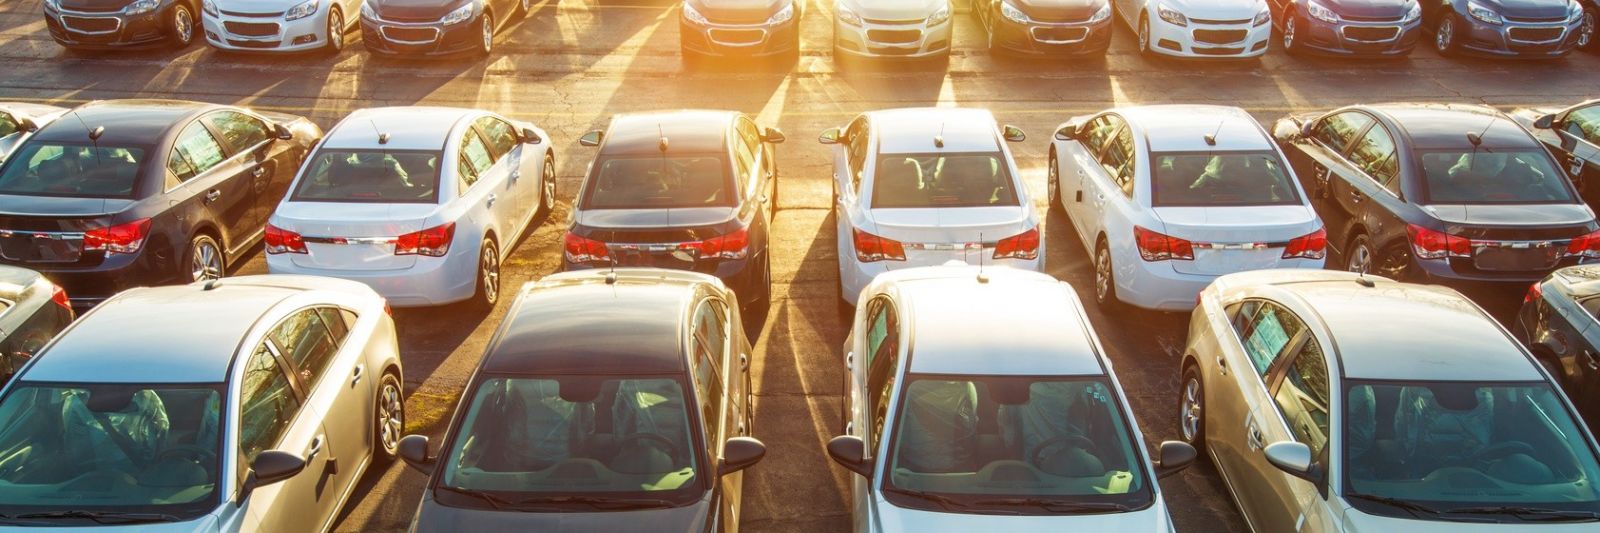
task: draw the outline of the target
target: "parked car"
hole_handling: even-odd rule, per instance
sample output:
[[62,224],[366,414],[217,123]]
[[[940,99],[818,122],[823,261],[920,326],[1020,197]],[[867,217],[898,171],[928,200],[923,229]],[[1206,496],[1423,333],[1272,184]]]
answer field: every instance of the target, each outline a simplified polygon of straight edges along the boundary
[[430,475],[411,531],[419,532],[534,530],[738,531],[744,470],[764,458],[766,446],[751,436],[753,421],[749,367],[752,348],[742,331],[736,295],[711,275],[670,270],[623,268],[551,275],[524,287],[497,331],[470,382],[438,452],[430,451],[428,437],[413,434],[400,441],[401,456],[413,467]]
[[1331,262],[1351,271],[1366,271],[1402,281],[1430,281],[1458,285],[1525,286],[1557,268],[1600,256],[1600,226],[1549,153],[1526,131],[1507,116],[1482,106],[1415,104],[1386,104],[1340,108],[1329,112],[1293,115],[1279,121],[1274,131],[1327,227]]
[[245,51],[276,51],[283,52],[316,50],[335,55],[344,49],[347,32],[356,27],[363,0],[202,0],[202,23],[208,44],[219,49]]
[[1109,47],[1113,30],[1111,0],[976,0],[971,11],[985,30],[987,47],[991,53],[1010,52],[1029,54],[1069,54],[1104,55]]
[[1542,58],[1563,56],[1593,39],[1593,25],[1584,26],[1585,10],[1579,0],[1447,0],[1420,2],[1424,8],[1424,24],[1433,32],[1435,49],[1442,54],[1460,53],[1492,56]]
[[133,289],[108,300],[67,329],[6,386],[0,400],[0,528],[120,526],[150,532],[306,532],[328,531],[369,467],[395,458],[404,418],[401,367],[393,324],[380,297],[360,284],[324,278],[277,276],[248,276],[179,286]]
[[1600,497],[1591,487],[1600,472],[1594,437],[1573,415],[1572,405],[1510,334],[1473,302],[1449,288],[1398,283],[1382,277],[1337,271],[1271,270],[1225,275],[1205,291],[1192,317],[1181,373],[1180,428],[1185,439],[1211,456],[1250,527],[1256,531],[1358,532],[1397,531],[1589,531],[1600,518]]
[[193,42],[199,8],[192,0],[43,0],[45,24],[53,40],[67,49],[112,49],[116,48],[168,46],[179,49],[185,48]]
[[49,105],[9,102],[0,102],[0,163],[4,162],[8,154],[34,133],[69,110]]
[[89,306],[126,288],[220,278],[261,238],[268,214],[287,190],[295,169],[323,133],[317,126],[301,117],[205,103],[158,100],[114,100],[88,103],[44,127],[19,146],[0,169],[0,262],[38,270],[67,289],[77,307]]
[[[1157,479],[1184,469],[1196,458],[1196,450],[1183,442],[1164,442],[1154,463],[1147,464],[1145,442],[1074,289],[1045,274],[1005,268],[943,266],[901,270],[878,277],[862,294],[845,347],[844,433],[826,445],[833,460],[853,472],[849,494],[854,531],[1174,531]],[[975,343],[972,331],[1005,331]]]
[[1589,265],[1563,268],[1531,286],[1512,328],[1518,339],[1526,344],[1537,360],[1562,388],[1592,428],[1600,426],[1600,322],[1596,322],[1600,312],[1600,267]]
[[1274,28],[1280,32],[1283,48],[1290,53],[1307,52],[1340,56],[1401,56],[1410,54],[1419,41],[1422,33],[1422,0],[1268,0],[1272,4]]
[[1600,206],[1600,99],[1581,103],[1564,109],[1552,107],[1544,108],[1521,108],[1508,113],[1513,119],[1533,134],[1560,162],[1584,201],[1591,206]]
[[360,22],[363,43],[368,52],[381,55],[404,56],[433,56],[468,53],[487,56],[493,51],[495,34],[528,15],[537,2],[533,0],[450,0],[435,2],[418,2],[407,0],[365,0],[361,8]]
[[61,287],[52,283],[37,272],[17,267],[0,266],[0,384],[7,382],[27,362],[73,321],[74,315],[67,295]]
[[801,46],[801,24],[807,4],[804,0],[684,0],[679,20],[679,31],[681,52],[686,62],[717,56],[760,57],[788,54],[798,57]]
[[888,57],[911,58],[949,57],[954,25],[951,20],[954,10],[951,0],[910,0],[887,2],[872,0],[839,0],[834,4],[833,39],[834,57],[838,60],[848,57]]
[[1259,57],[1267,51],[1272,33],[1271,13],[1266,0],[1114,0],[1114,10],[1128,27],[1137,33],[1140,53],[1189,58],[1244,58]]
[[1600,3],[1595,0],[1578,0],[1583,7],[1584,11],[1580,24],[1578,48],[1592,51],[1596,49],[1596,23],[1597,13],[1600,13]]
[[1195,306],[1195,296],[1219,275],[1262,268],[1322,268],[1325,259],[1326,233],[1310,201],[1268,133],[1247,112],[1233,107],[1164,105],[1115,109],[1073,118],[1058,128],[1050,149],[1048,186],[1051,209],[1063,207],[1084,249],[1091,253],[1097,303],[1113,307],[1125,303],[1145,309],[1185,311]]
[[1025,270],[1043,271],[1045,244],[1043,228],[1006,143],[1025,141],[1025,133],[1013,126],[1000,126],[988,110],[949,108],[912,108],[869,112],[853,119],[847,126],[823,131],[818,141],[833,148],[834,204],[840,277],[840,298],[846,305],[855,306],[862,289],[883,272],[918,266],[937,266],[953,260],[1009,266]]
[[555,203],[555,162],[552,143],[538,127],[481,110],[434,107],[394,107],[357,110],[334,127],[302,168],[291,189],[270,218],[265,235],[268,272],[336,277],[363,282],[397,306],[436,306],[470,299],[481,308],[492,308],[500,297],[500,266],[539,213],[548,213]]
[[575,202],[573,221],[564,238],[563,269],[568,270],[621,267],[660,267],[714,274],[737,294],[740,307],[748,312],[771,302],[771,260],[769,237],[778,199],[776,145],[786,138],[775,128],[762,128],[746,114],[724,111],[678,111],[614,116],[607,130],[589,132],[579,140],[583,146],[600,147]]

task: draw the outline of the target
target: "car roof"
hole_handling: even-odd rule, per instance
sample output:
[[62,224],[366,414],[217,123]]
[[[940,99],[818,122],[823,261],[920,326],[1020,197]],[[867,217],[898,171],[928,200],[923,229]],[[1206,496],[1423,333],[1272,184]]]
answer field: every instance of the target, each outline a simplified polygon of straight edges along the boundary
[[[988,110],[973,108],[904,108],[870,112],[868,116],[872,122],[872,130],[878,142],[878,154],[945,152],[991,152],[1000,150],[995,118]],[[944,145],[942,149],[936,146],[936,137],[942,139]]]
[[107,146],[147,146],[156,144],[184,119],[201,111],[224,108],[219,105],[186,101],[145,99],[141,100],[110,100],[91,102],[80,106],[41,128],[33,137],[33,141],[77,143],[90,143],[88,132],[98,127],[106,128],[97,142]]
[[1541,144],[1507,116],[1492,108],[1474,105],[1452,104],[1393,103],[1365,106],[1368,110],[1386,117],[1401,129],[1410,141],[1412,149],[1424,150],[1439,149],[1454,149],[1469,150],[1474,148],[1468,138],[1468,133],[1481,135],[1485,146],[1496,148],[1540,148]]
[[1551,277],[1561,282],[1556,287],[1568,294],[1574,299],[1584,299],[1600,294],[1600,265],[1578,265],[1560,269],[1554,272]]
[[[704,281],[699,277],[651,269],[618,269],[614,271],[595,270],[553,275],[525,285],[483,359],[481,371],[493,373],[526,374],[657,374],[681,372],[686,369],[682,344],[688,310],[698,292],[695,285]],[[614,282],[607,282],[607,276],[615,274]]]
[[936,374],[1056,376],[1105,376],[1107,372],[1100,359],[1100,350],[1072,288],[1045,274],[1002,267],[982,268],[963,266],[943,266],[894,271],[880,276],[884,283],[895,287],[911,332],[909,372]]
[[[459,108],[418,106],[413,107],[401,106],[357,110],[339,122],[323,139],[323,148],[344,149],[361,148],[403,150],[419,150],[440,151],[445,147],[447,139],[460,121],[484,113],[477,110]],[[388,134],[387,142],[379,144],[379,134]]]
[[681,110],[618,115],[613,118],[605,135],[600,153],[604,155],[619,155],[660,154],[661,138],[667,138],[668,153],[724,153],[728,150],[727,134],[738,113],[731,111],[703,110]]
[[[1115,109],[1145,140],[1149,150],[1155,152],[1272,151],[1274,145],[1252,116],[1237,107],[1206,105],[1156,105]],[[1214,134],[1215,146],[1208,144],[1206,138]]]
[[0,110],[11,112],[26,114],[34,118],[51,118],[56,115],[70,110],[64,108],[50,105],[24,102],[4,101],[0,101]]

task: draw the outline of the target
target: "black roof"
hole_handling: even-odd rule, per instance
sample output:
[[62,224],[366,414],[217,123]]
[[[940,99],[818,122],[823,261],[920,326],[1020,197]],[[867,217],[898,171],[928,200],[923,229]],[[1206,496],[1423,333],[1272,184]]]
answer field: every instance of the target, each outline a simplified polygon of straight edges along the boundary
[[105,130],[98,141],[106,145],[143,146],[157,143],[182,119],[203,110],[224,107],[214,104],[169,100],[111,100],[88,103],[73,110],[43,128],[34,136],[33,140],[75,143],[90,142],[86,131],[103,126]]
[[690,153],[725,152],[727,148],[727,134],[737,113],[728,111],[708,111],[686,110],[679,111],[621,115],[614,118],[605,136],[601,155],[619,155],[660,154],[660,139],[665,136],[668,140],[668,153]]
[[596,283],[570,283],[534,289],[525,294],[508,314],[482,363],[482,372],[524,374],[660,374],[686,371],[685,358],[682,349],[686,316],[695,292],[694,285],[621,279],[614,284]]
[[1369,107],[1375,112],[1384,115],[1401,127],[1409,138],[1413,149],[1429,150],[1472,149],[1467,133],[1480,134],[1486,147],[1506,149],[1515,148],[1539,148],[1540,144],[1510,118],[1493,109],[1481,106],[1448,104],[1384,104]]

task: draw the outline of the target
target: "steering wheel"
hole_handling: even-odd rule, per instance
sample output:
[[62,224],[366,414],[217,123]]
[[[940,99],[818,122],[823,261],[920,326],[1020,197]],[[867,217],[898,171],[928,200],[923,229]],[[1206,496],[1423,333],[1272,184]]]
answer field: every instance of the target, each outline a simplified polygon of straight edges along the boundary
[[192,444],[190,445],[179,445],[168,447],[157,454],[155,463],[158,464],[167,460],[188,458],[193,460],[199,465],[210,465],[217,456],[217,452],[210,448]]
[[1051,438],[1036,446],[1028,456],[1028,463],[1036,467],[1042,464],[1043,452],[1050,449],[1067,445],[1074,445],[1086,451],[1095,450],[1095,444],[1085,436],[1077,434],[1064,434]]
[[626,447],[625,445],[638,441],[648,441],[658,443],[663,445],[673,459],[675,466],[681,451],[676,443],[661,435],[650,433],[634,433],[626,436],[618,441],[616,447],[620,450]]
[[1536,452],[1531,445],[1521,441],[1506,441],[1493,444],[1478,452],[1471,459],[1473,463],[1484,463],[1498,459],[1517,453],[1521,453],[1532,456]]

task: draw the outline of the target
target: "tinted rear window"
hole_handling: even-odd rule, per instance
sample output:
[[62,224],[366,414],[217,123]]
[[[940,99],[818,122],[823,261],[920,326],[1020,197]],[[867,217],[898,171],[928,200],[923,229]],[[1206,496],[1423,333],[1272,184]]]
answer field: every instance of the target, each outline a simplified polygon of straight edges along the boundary
[[4,169],[0,171],[0,194],[100,198],[132,198],[146,151],[142,148],[34,143],[26,146],[9,159]]
[[980,153],[976,154],[894,154],[881,157],[874,172],[872,208],[923,208],[1013,206],[1019,205],[1019,200],[1007,167],[999,153]]
[[603,158],[596,162],[594,176],[586,191],[583,209],[638,209],[661,208],[722,207],[733,206],[728,162],[723,154],[691,154],[664,156],[631,156]]
[[306,201],[401,203],[431,203],[436,201],[439,178],[439,153],[424,151],[392,151],[324,150],[309,162],[306,173],[297,186],[292,199]]
[[1249,152],[1245,153],[1184,153],[1152,154],[1154,181],[1152,185],[1152,206],[1227,206],[1296,205],[1301,202],[1297,191],[1280,159],[1273,152]]
[[1429,203],[1444,204],[1571,203],[1575,201],[1564,174],[1553,166],[1546,153],[1539,150],[1516,150],[1498,151],[1480,148],[1478,151],[1429,151],[1420,153],[1424,169],[1426,193]]

